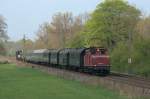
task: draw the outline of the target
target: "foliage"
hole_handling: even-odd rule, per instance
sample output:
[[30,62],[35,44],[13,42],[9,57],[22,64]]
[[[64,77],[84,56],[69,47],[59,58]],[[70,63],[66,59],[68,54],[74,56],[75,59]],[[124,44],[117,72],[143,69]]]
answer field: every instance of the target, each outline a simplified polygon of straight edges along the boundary
[[35,48],[34,43],[32,40],[28,39],[24,40],[25,39],[22,39],[15,42],[13,41],[7,41],[7,43],[5,43],[5,48],[7,51],[7,55],[10,56],[15,56],[17,50],[26,50],[24,51],[29,50],[33,50]]
[[[112,70],[118,71],[121,72],[132,73],[145,76],[150,76],[150,70],[149,66],[150,62],[150,48],[149,43],[150,45],[150,38],[149,40],[150,34],[149,30],[150,24],[150,17],[141,17],[141,13],[138,9],[133,6],[122,0],[105,0],[105,1],[99,4],[96,9],[91,15],[91,17],[86,23],[84,27],[84,29],[75,36],[71,41],[70,47],[79,47],[84,46],[88,47],[93,46],[103,46],[109,49],[111,57]],[[132,64],[128,64],[128,59],[130,56],[132,60]]]
[[5,43],[7,39],[8,41],[7,30],[7,25],[3,16],[1,14],[0,17],[0,55],[6,55]]
[[3,16],[1,14],[0,17],[0,41],[4,41],[8,39],[7,33],[7,29],[6,31],[7,28],[7,25]]
[[82,30],[83,26],[86,21],[87,19],[88,21],[88,15],[87,13],[81,14],[77,16],[73,16],[73,14],[69,12],[61,13],[60,12],[53,15],[52,20],[53,21],[44,23],[40,26],[38,31],[37,34],[38,39],[36,40],[36,44],[37,48],[39,46],[43,48],[63,48],[67,46],[67,48],[70,44],[69,41],[72,41],[73,37],[75,37],[76,33]]
[[7,41],[5,44],[5,49],[7,50],[7,54],[5,55],[11,56],[15,56],[16,52],[16,50],[20,50],[23,49],[22,45],[18,44],[17,42],[11,41]]
[[78,33],[68,42],[67,47],[72,48],[80,48],[84,47],[85,43],[84,45],[84,36],[80,33]]
[[129,69],[126,68],[128,56],[129,55],[128,50],[128,48],[126,44],[123,43],[125,42],[120,42],[120,44],[119,42],[113,51],[112,50],[111,57],[111,64],[113,65],[112,68],[112,69],[118,71],[122,71],[120,72],[125,71]]
[[150,16],[146,17],[145,17],[141,19],[138,23],[136,29],[136,33],[137,31],[139,35],[140,33],[140,37],[141,36],[145,39],[150,39]]
[[6,53],[6,49],[5,46],[3,42],[0,42],[0,55],[6,55],[7,51]]
[[0,85],[0,98],[3,99],[127,99],[127,97],[119,95],[119,93],[110,91],[102,87],[88,86],[84,84],[80,84],[80,83],[75,81],[71,81],[60,78],[53,76],[48,75],[50,74],[43,73],[40,71],[36,69],[36,70],[30,68],[12,65],[13,64],[6,64],[4,65],[0,64],[0,80],[1,78]]
[[[22,39],[20,40],[19,40],[12,45],[16,47],[13,48],[13,50],[25,50],[30,49],[30,50],[34,49],[34,45],[33,47],[34,42],[33,41],[29,39],[24,39],[26,40]],[[12,43],[11,41],[10,43]],[[9,46],[10,46],[10,45],[9,44]]]
[[105,0],[105,1],[99,4],[96,9],[91,15],[91,19],[87,21],[86,26],[86,33],[85,31],[86,40],[85,40],[88,46],[105,46],[109,48],[111,48],[117,44],[115,43],[122,41],[126,41],[129,39],[128,34],[134,32],[135,25],[136,25],[140,17],[140,11],[134,7],[130,5],[126,2],[121,0]]
[[[136,33],[133,34],[132,42],[131,53],[129,49],[129,44],[127,42],[123,42],[123,43],[117,45],[117,47],[115,47],[111,53],[112,63],[113,66],[112,69],[117,71],[129,73],[140,75],[147,77],[150,77],[150,70],[149,66],[150,62],[150,48],[149,43],[150,45],[150,41],[149,37],[150,37],[148,28],[150,24],[149,23],[149,17],[142,17],[138,23],[137,22],[136,29]],[[132,64],[128,64],[128,58],[131,57],[132,59]]]
[[150,57],[150,44],[149,46],[150,42],[150,39],[145,39],[141,37],[139,38],[135,38],[135,41],[133,42],[134,50],[133,56],[134,60],[135,60],[133,64],[135,65],[135,68],[134,68],[136,72],[136,73],[140,74],[144,76],[149,76],[150,78],[150,67],[149,69],[150,63],[150,59],[149,61]]
[[52,32],[52,29],[49,23],[46,22],[44,23],[43,24],[39,26],[39,30],[37,32],[38,39],[37,39],[35,44],[35,48],[40,48],[38,47],[45,48],[49,48],[50,44],[50,40],[55,37],[54,36],[53,34],[53,36],[49,34]]
[[[112,69],[116,71],[129,73],[134,74],[136,74],[141,75],[146,77],[150,77],[150,70],[149,66],[150,62],[150,48],[149,43],[150,45],[150,39],[144,39],[139,36],[137,36],[134,40],[132,46],[131,52],[129,52],[129,48],[127,43],[123,42],[119,43],[113,50],[111,53],[111,57]],[[132,63],[130,64],[128,64],[128,58],[131,57],[132,59]]]

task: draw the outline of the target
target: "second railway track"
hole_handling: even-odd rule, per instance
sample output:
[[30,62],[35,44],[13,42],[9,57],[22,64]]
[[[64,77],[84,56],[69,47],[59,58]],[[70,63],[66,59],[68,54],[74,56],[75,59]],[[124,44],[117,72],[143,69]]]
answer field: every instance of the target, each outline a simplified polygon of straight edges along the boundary
[[138,77],[134,75],[124,74],[114,72],[110,72],[112,73],[107,77],[110,78],[112,80],[116,80],[120,82],[130,84],[130,85],[139,87],[146,88],[150,89],[150,79],[142,78],[143,77]]

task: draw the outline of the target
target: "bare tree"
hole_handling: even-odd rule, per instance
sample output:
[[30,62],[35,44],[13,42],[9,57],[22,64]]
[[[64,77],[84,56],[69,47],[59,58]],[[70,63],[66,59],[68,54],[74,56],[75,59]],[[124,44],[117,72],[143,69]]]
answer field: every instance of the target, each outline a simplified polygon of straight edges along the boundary
[[137,31],[142,37],[150,39],[150,16],[146,17],[144,19],[140,20],[138,24],[137,25],[136,29]]
[[52,21],[48,23],[43,23],[42,26],[41,24],[37,33],[37,36],[38,38],[36,43],[39,47],[41,43],[41,47],[48,48],[64,48],[73,37],[74,39],[75,34],[82,30],[86,21],[89,19],[89,15],[87,13],[81,14],[77,16],[73,16],[72,13],[68,12],[64,13],[57,13],[52,17]]
[[72,32],[72,28],[71,28],[73,24],[73,17],[72,13],[67,12],[65,13],[58,13],[54,15],[52,19],[52,24],[51,22],[54,32],[55,30],[55,34],[56,32],[59,36],[60,47],[62,48],[65,47],[66,42],[70,37]]
[[40,48],[41,45],[41,48],[59,48],[59,44],[58,39],[59,36],[57,32],[53,26],[51,24],[47,23],[43,23],[43,24],[39,26],[39,30],[37,32],[37,39],[35,43],[35,45],[36,47],[34,48]]
[[41,25],[40,24],[39,29],[37,33],[38,39],[42,42],[43,42],[44,45],[47,49],[49,45],[49,39],[50,27],[49,23],[45,23]]

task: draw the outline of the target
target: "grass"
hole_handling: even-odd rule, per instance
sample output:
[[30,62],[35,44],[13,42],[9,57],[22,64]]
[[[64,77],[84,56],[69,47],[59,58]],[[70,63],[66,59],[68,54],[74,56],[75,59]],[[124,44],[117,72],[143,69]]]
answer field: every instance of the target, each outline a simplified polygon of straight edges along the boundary
[[110,91],[104,88],[100,87],[89,86],[82,84],[78,82],[67,80],[53,76],[47,74],[38,70],[35,70],[31,68],[23,67],[18,67],[12,64],[0,64],[0,99],[128,99],[124,96],[120,96],[118,93]]

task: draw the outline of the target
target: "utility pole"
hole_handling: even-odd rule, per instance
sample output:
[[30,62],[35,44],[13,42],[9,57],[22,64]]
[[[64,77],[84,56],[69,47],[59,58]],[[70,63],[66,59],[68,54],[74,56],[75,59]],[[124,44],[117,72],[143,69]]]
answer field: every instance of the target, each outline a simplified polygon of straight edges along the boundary
[[26,35],[24,34],[23,38],[23,42],[24,52],[26,48],[25,49],[26,45],[25,47],[26,43]]
[[[26,35],[24,33],[23,38],[23,47],[22,54],[24,57],[25,52],[26,48],[25,49],[26,45]],[[26,58],[22,57],[23,59],[24,62],[26,60],[24,59]]]
[[129,49],[129,53],[128,64],[131,64],[132,62],[131,54],[132,46],[132,33],[130,31],[128,35],[129,39],[128,44]]

